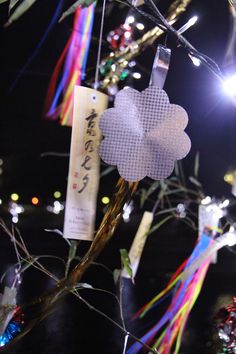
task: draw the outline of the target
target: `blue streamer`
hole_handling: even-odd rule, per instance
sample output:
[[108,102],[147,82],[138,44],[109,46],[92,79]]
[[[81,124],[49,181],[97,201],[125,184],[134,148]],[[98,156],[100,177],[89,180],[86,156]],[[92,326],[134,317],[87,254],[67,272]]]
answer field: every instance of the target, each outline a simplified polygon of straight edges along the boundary
[[61,13],[63,2],[63,0],[60,0],[58,3],[57,7],[51,20],[48,27],[42,37],[40,41],[34,50],[32,54],[21,69],[20,70],[20,71],[16,77],[10,88],[10,92],[14,89],[17,83],[28,67],[32,62],[35,57],[37,56],[47,37],[50,32],[54,26],[58,19]]

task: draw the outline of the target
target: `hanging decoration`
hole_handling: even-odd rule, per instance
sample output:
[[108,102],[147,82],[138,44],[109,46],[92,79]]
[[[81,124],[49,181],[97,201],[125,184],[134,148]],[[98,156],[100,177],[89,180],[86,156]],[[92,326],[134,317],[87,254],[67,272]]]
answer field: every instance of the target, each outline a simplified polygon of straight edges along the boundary
[[[72,33],[55,67],[48,90],[46,100],[45,109],[47,117],[53,119],[60,117],[60,124],[71,126],[73,117],[73,90],[75,85],[80,85],[81,81],[85,78],[85,73],[86,65],[90,43],[95,9],[95,3],[93,3],[88,7],[82,8],[78,7],[76,11],[75,16]],[[59,79],[63,65],[64,62],[64,65],[62,77]]]
[[[149,235],[151,226],[154,218],[155,210],[155,205],[152,211],[153,212],[145,211],[140,224],[132,244],[129,252],[130,266],[132,270],[132,278],[134,279],[136,275],[145,245],[148,235]],[[171,50],[162,45],[158,45],[155,57],[151,74],[149,86],[158,87],[162,89],[164,86],[169,69],[170,60],[171,54]],[[131,278],[130,274],[124,268],[122,272],[122,276],[126,278]]]
[[219,229],[219,223],[220,219],[224,216],[224,203],[219,203],[212,201],[211,197],[206,197],[206,198],[202,200],[200,206],[199,204],[198,221],[199,237],[205,230],[207,228],[212,230],[212,237],[217,235],[217,233]]
[[64,229],[64,237],[71,239],[93,240],[94,234],[94,225],[96,214],[96,204],[99,181],[99,171],[100,165],[98,151],[98,147],[100,140],[100,132],[98,127],[100,114],[107,108],[108,101],[107,96],[93,89],[79,86],[76,86],[74,96],[74,113],[72,131],[69,172],[66,203]]
[[[56,282],[56,286],[50,290],[49,295],[39,300],[47,304],[43,309],[50,310],[52,305],[63,295],[71,291],[76,295],[76,287],[84,273],[96,258],[112,236],[124,209],[136,190],[139,181],[146,176],[156,179],[168,178],[173,169],[175,161],[184,158],[190,150],[190,139],[184,131],[188,120],[187,114],[183,108],[170,103],[167,94],[162,90],[168,68],[163,66],[163,74],[155,76],[155,69],[162,67],[159,56],[151,78],[150,87],[141,92],[132,89],[122,90],[116,96],[115,107],[108,110],[103,114],[100,125],[105,137],[101,145],[100,152],[104,161],[117,166],[122,177],[118,184],[118,189],[99,228],[94,241],[82,259],[67,276]],[[64,232],[64,238],[74,239],[93,240],[99,173],[98,145],[100,140],[99,126],[99,118],[107,105],[107,97],[97,91],[79,86],[75,87],[75,98],[73,92],[75,85],[79,85],[84,78],[95,5],[94,3],[87,9],[79,8],[76,12],[73,32],[56,66],[48,93],[47,116],[53,118],[60,116],[61,124],[72,125],[72,109],[74,101],[73,125]],[[214,227],[209,229],[203,228],[192,254],[179,268],[166,288],[140,311],[141,317],[167,295],[173,294],[171,304],[161,320],[142,338],[145,342],[152,341],[159,330],[165,326],[164,330],[153,346],[163,354],[168,354],[172,348],[178,353],[187,319],[201,290],[210,263],[217,250],[227,244],[235,244],[236,233],[230,233],[221,240]],[[100,85],[96,78],[94,87],[106,88],[122,79],[118,72],[124,73],[130,59],[139,54],[146,45],[151,45],[167,28],[171,33],[171,26],[165,27],[161,21],[161,30],[158,26],[134,43],[132,39],[132,27],[120,27],[118,31],[111,35],[109,40],[113,49],[118,51],[109,57],[111,60],[108,74]],[[0,304],[1,329],[0,334],[0,346],[5,344],[21,331],[22,319],[20,309],[16,307],[16,294],[14,288],[5,288]],[[129,252],[133,258],[134,272],[136,272],[146,238],[155,214],[146,212],[137,233],[136,246]],[[168,21],[173,24],[191,0],[175,0],[169,9]],[[127,352],[136,353],[141,347],[140,340]],[[182,38],[181,45],[185,43],[190,53],[196,53],[195,49]],[[64,72],[61,78],[59,76],[64,61]],[[30,324],[25,333],[35,325]],[[202,60],[207,62],[207,57],[202,56]],[[167,58],[170,59],[170,53],[166,51]],[[102,30],[100,36],[100,45],[102,40]],[[100,46],[98,59],[100,63]],[[127,332],[126,338],[132,335]],[[63,102],[59,103],[64,94]],[[32,4],[35,0],[28,1]],[[213,72],[214,66],[211,62]]]
[[[154,27],[154,28],[146,32],[142,37],[137,40],[133,42],[123,50],[116,50],[115,52],[111,52],[106,58],[104,58],[101,64],[101,71],[102,75],[105,75],[100,85],[103,90],[108,90],[109,92],[109,87],[112,86],[117,85],[120,80],[122,80],[122,74],[128,66],[131,60],[138,56],[145,48],[152,45],[164,32],[163,30],[158,27]],[[168,10],[167,17],[167,21],[173,25],[179,18],[182,13],[186,11],[187,6],[191,3],[191,0],[175,0],[171,5]]]
[[13,287],[14,288],[5,287],[3,294],[0,294],[0,347],[2,347],[9,343],[14,337],[20,333],[23,323],[23,315],[20,307],[16,306],[16,296],[17,290]]
[[[236,242],[236,236],[235,232],[229,232],[218,237],[215,241],[212,237],[205,233],[201,235],[190,257],[186,260],[183,263],[175,273],[165,289],[155,297],[138,312],[134,318],[138,316],[143,317],[149,310],[158,305],[159,302],[164,300],[167,296],[172,294],[172,299],[171,303],[160,321],[141,338],[142,341],[149,344],[154,342],[153,348],[158,349],[159,354],[169,354],[173,348],[173,353],[178,354],[180,347],[182,338],[186,324],[191,311],[199,295],[209,267],[215,252],[226,245],[233,246]],[[141,348],[140,343],[136,343],[128,350],[127,354],[136,354]],[[155,336],[164,327],[164,331],[159,335],[158,339],[154,340]]]
[[236,297],[233,297],[233,302],[220,311],[217,317],[220,322],[217,326],[218,330],[218,334],[221,341],[223,345],[223,353],[231,354],[235,354],[236,352]]
[[126,180],[130,182],[139,181],[147,176],[155,179],[163,179],[169,176],[173,170],[175,161],[184,158],[190,150],[190,139],[184,131],[188,121],[188,117],[186,111],[181,107],[170,103],[167,95],[164,90],[154,86],[152,86],[140,92],[131,88],[123,89],[116,95],[114,107],[105,111],[101,118],[100,125],[102,133],[105,137],[100,146],[100,156],[106,163],[117,166],[120,175]]
[[[212,200],[209,196],[204,198],[199,206],[198,211],[198,225],[199,237],[201,237],[202,233],[206,232],[207,229],[207,231],[211,237],[216,237],[220,232],[221,234],[221,230],[219,227],[220,220],[224,215],[225,213],[224,208],[229,205],[227,205],[228,200],[225,201],[221,203],[222,202],[217,202],[213,200]],[[217,251],[213,257],[212,262],[212,263],[216,264],[217,262]],[[226,201],[226,205],[224,204]]]
[[[161,319],[147,334],[142,337],[142,341],[149,343],[153,341],[156,335],[161,328],[165,326],[165,329],[154,343],[152,347],[158,349],[158,352],[162,354],[167,354],[171,352],[171,348],[175,345],[174,353],[177,354],[179,350],[184,329],[191,310],[201,290],[209,265],[211,261],[211,257],[207,258],[196,271],[184,278],[185,271],[189,268],[204,251],[210,246],[213,241],[208,235],[203,234],[193,251],[192,255],[181,265],[174,275],[165,289],[140,310],[138,314],[142,317],[162,300],[164,300],[170,292],[173,296],[173,297],[170,305]],[[140,348],[139,344],[136,343],[129,349],[128,354],[133,354],[138,352]]]
[[129,252],[130,266],[132,270],[132,276],[128,273],[126,269],[124,268],[122,272],[122,276],[126,278],[135,278],[139,265],[140,261],[147,238],[153,221],[154,215],[152,212],[145,211],[138,229]]

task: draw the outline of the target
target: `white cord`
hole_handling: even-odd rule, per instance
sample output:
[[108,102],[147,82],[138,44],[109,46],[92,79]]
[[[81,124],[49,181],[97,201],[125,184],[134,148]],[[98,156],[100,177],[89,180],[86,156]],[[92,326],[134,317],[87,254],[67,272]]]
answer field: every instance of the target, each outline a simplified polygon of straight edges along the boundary
[[100,29],[99,42],[97,58],[96,69],[95,75],[95,79],[94,88],[97,89],[99,84],[98,80],[99,78],[99,68],[101,55],[102,39],[103,34],[104,20],[105,14],[106,0],[103,0],[103,4],[102,13]]

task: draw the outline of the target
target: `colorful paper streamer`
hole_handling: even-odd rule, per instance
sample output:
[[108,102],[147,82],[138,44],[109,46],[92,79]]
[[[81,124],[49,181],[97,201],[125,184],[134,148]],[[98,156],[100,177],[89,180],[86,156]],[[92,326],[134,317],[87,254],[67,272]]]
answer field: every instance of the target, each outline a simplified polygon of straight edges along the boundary
[[[53,119],[57,119],[59,116],[59,121],[61,125],[66,125],[71,126],[73,118],[73,92],[75,85],[80,85],[81,81],[85,78],[85,73],[87,60],[91,38],[95,7],[95,2],[88,7],[84,8],[79,7],[76,11],[74,20],[73,31],[55,67],[49,86],[46,99],[45,106],[46,117]],[[60,79],[59,79],[63,64],[64,64],[63,74]]]
[[[181,265],[172,278],[166,288],[142,308],[136,315],[136,316],[142,317],[162,300],[172,293],[172,300],[167,310],[158,323],[153,326],[141,339],[144,342],[157,349],[159,354],[167,354],[171,353],[178,354],[180,347],[181,341],[186,324],[191,311],[199,295],[210,264],[211,263],[212,255],[204,259],[204,260],[194,273],[193,272],[186,277],[185,278],[185,273],[189,268],[205,252],[214,241],[212,238],[205,234],[202,234],[197,243],[190,257]],[[142,349],[142,345],[139,343],[134,343],[127,352],[127,354],[132,354],[137,353]],[[155,338],[157,334],[162,328],[162,331],[157,339]]]

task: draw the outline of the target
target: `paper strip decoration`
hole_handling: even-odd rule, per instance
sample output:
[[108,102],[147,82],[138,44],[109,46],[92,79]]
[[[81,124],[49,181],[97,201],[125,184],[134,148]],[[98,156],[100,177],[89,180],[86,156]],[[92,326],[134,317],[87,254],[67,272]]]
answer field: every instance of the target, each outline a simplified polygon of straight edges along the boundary
[[206,227],[211,228],[214,230],[217,230],[219,226],[219,222],[220,220],[223,216],[223,212],[221,208],[215,203],[212,203],[208,205],[199,205],[198,215],[199,221],[199,227],[198,225],[199,231],[199,236],[203,233]]
[[0,337],[2,336],[5,331],[7,327],[9,322],[10,322],[14,315],[16,307],[16,296],[17,292],[16,288],[10,288],[6,286],[3,293],[1,297],[0,308],[0,319],[1,317],[0,326]]
[[100,148],[100,156],[106,163],[117,166],[120,175],[126,180],[130,182],[138,181],[147,176],[155,180],[167,178],[172,173],[175,161],[184,158],[190,150],[191,143],[189,138],[184,131],[188,121],[188,117],[186,111],[181,107],[170,103],[167,95],[165,91],[155,86],[151,86],[141,92],[130,88],[121,90],[116,96],[115,101],[115,107],[107,110],[101,118],[100,127],[105,138],[102,142]]
[[[130,266],[132,270],[132,277],[134,278],[137,272],[140,261],[146,241],[154,216],[152,212],[145,211],[138,229],[129,252]],[[122,276],[126,278],[130,278],[130,276],[125,269],[122,272]]]
[[[193,251],[192,255],[182,264],[174,275],[165,289],[140,310],[138,314],[144,315],[170,293],[173,294],[172,300],[164,315],[141,339],[142,341],[150,344],[154,339],[157,333],[164,327],[163,331],[155,341],[153,347],[157,349],[160,354],[178,353],[184,329],[190,313],[200,292],[209,266],[211,261],[211,257],[206,258],[202,264],[198,267],[196,271],[188,275],[184,281],[181,277],[193,262],[194,263],[198,258],[214,241],[206,235],[202,235]],[[127,352],[127,354],[131,354],[138,353],[142,347],[139,343],[135,343]]]
[[[183,263],[175,273],[166,287],[162,292],[157,295],[139,311],[133,318],[142,317],[150,310],[164,300],[167,296],[172,295],[171,303],[163,316],[140,340],[150,345],[154,340],[153,348],[158,349],[158,353],[163,354],[169,354],[171,353],[178,354],[182,338],[189,315],[199,295],[213,256],[218,250],[227,245],[232,246],[236,244],[236,232],[229,232],[220,236],[215,240],[205,234],[201,235],[190,257],[186,260]],[[127,354],[134,354],[139,352],[142,348],[141,343],[134,343],[127,352]],[[164,326],[164,330],[160,334],[158,338],[154,341],[155,336]]]
[[[212,232],[212,236],[216,236],[219,225],[220,220],[223,216],[223,212],[221,208],[220,208],[218,204],[213,202],[207,205],[199,205],[198,214],[198,220],[199,220],[198,224],[199,224],[198,228],[199,232],[199,236],[204,233],[205,229],[207,228],[211,228]],[[212,259],[212,263],[216,264],[217,262],[217,251]]]
[[74,92],[74,108],[72,132],[68,183],[64,227],[64,238],[72,239],[91,240],[93,239],[96,208],[96,203],[99,180],[99,173],[100,161],[98,153],[98,146],[100,142],[99,117],[106,108],[108,103],[108,97],[98,91],[88,88],[76,86]]
[[[48,118],[55,119],[60,116],[60,124],[72,126],[73,112],[73,90],[75,85],[80,85],[85,76],[85,72],[91,37],[94,16],[95,8],[95,2],[88,7],[84,8],[79,8],[76,10],[72,33],[55,67],[49,86],[46,99],[45,108],[46,115]],[[64,62],[64,67],[62,76],[59,81],[59,78],[63,64]]]

